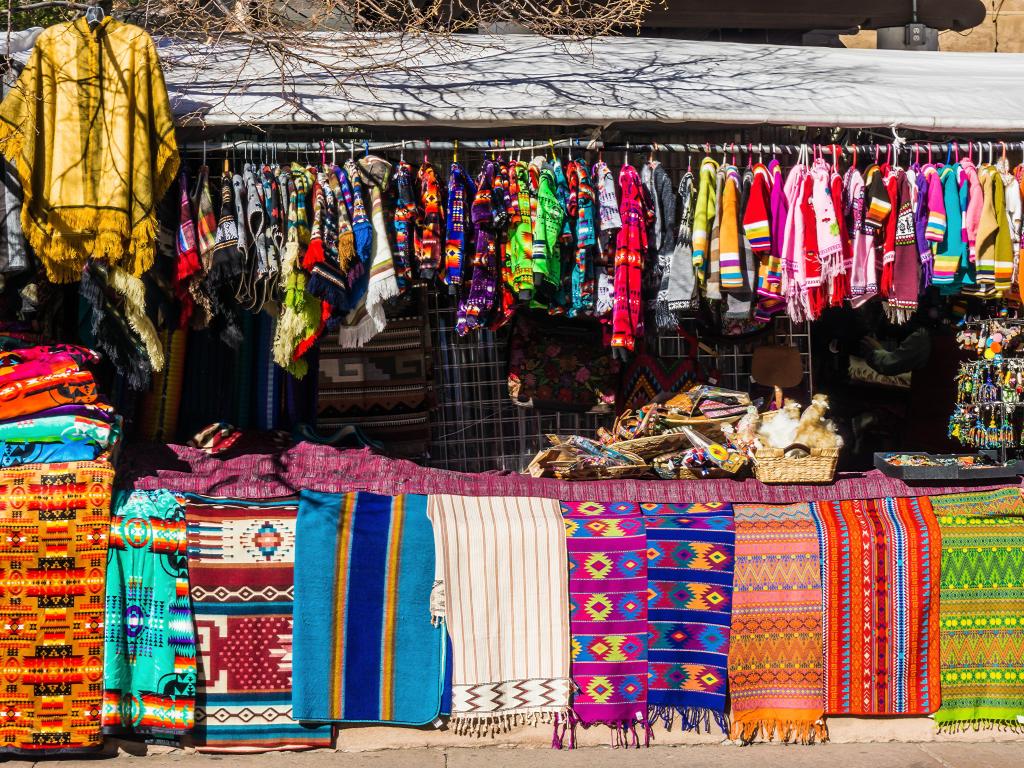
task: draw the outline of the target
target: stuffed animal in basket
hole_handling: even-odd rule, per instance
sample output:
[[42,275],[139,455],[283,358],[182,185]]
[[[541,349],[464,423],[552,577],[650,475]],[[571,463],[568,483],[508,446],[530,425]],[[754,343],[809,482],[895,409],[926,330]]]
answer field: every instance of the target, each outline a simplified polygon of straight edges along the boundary
[[800,417],[795,437],[795,442],[805,446],[814,454],[827,450],[842,449],[843,442],[833,422],[824,418],[828,408],[828,396],[823,394],[817,394],[812,399],[811,403]]
[[787,449],[795,440],[800,417],[800,404],[793,399],[786,399],[782,409],[766,414],[762,417],[761,425],[757,433],[757,440],[760,447],[767,447],[781,449]]

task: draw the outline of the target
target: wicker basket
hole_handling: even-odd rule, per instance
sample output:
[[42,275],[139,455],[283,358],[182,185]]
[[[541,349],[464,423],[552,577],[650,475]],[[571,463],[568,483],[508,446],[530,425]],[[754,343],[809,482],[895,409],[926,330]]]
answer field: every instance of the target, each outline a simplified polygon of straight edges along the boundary
[[685,434],[681,433],[671,433],[616,442],[608,446],[615,450],[639,456],[643,458],[648,458],[681,448],[689,445],[689,441]]
[[715,419],[709,419],[701,417],[690,417],[670,413],[663,416],[664,423],[671,429],[675,429],[685,426],[689,427],[708,438],[716,442],[722,441],[723,437],[721,427],[726,424],[734,424],[740,420],[743,414]]
[[597,465],[574,466],[565,468],[554,468],[554,475],[557,479],[574,481],[616,479],[638,479],[650,477],[652,473],[651,466],[644,464],[609,467]]
[[760,448],[755,457],[754,473],[756,478],[765,484],[818,484],[832,482],[839,456],[839,449],[825,449],[808,456],[788,458],[784,454],[796,445],[786,449]]

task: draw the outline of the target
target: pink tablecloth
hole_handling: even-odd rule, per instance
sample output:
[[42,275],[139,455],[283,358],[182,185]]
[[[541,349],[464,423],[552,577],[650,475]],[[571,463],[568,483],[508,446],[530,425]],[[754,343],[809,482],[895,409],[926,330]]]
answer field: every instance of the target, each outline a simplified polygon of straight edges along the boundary
[[646,481],[630,480],[573,482],[534,478],[512,473],[467,474],[421,467],[411,462],[378,457],[367,450],[342,450],[302,442],[282,453],[249,455],[223,460],[184,446],[127,446],[125,466],[128,481],[137,489],[167,488],[174,491],[239,498],[269,498],[294,494],[301,488],[330,492],[362,490],[391,495],[402,493],[531,496],[573,501],[702,502],[777,503],[933,495],[984,490],[1018,484],[1011,482],[965,486],[909,485],[875,471],[859,474],[841,474],[829,485],[766,485],[755,480]]

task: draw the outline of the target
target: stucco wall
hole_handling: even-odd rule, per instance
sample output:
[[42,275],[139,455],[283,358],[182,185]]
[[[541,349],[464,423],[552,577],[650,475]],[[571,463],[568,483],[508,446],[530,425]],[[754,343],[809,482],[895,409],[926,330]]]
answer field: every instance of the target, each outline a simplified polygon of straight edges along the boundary
[[[1024,0],[983,0],[989,9],[986,19],[981,25],[963,33],[949,32],[941,32],[939,38],[940,49],[946,51],[991,52],[995,51],[1019,53],[1024,51]],[[849,48],[874,48],[876,35],[872,30],[853,36],[845,36],[841,39]]]

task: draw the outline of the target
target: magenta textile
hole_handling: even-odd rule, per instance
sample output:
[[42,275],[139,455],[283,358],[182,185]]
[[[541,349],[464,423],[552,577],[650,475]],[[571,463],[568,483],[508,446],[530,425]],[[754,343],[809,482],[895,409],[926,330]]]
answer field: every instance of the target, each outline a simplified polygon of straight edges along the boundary
[[[301,442],[280,454],[245,455],[225,461],[184,446],[134,445],[122,459],[119,476],[134,478],[135,489],[169,488],[179,492],[262,499],[291,495],[301,488],[330,493],[363,490],[391,496],[406,493],[434,494],[528,496],[574,501],[612,502],[624,499],[640,502],[670,503],[680,501],[785,504],[804,502],[930,496],[1005,488],[1010,483],[964,486],[911,486],[876,471],[860,474],[840,474],[832,484],[767,486],[755,480],[650,481],[632,480],[571,482],[537,478],[511,473],[468,474],[422,467],[411,462],[376,456],[368,450],[344,450]],[[160,469],[168,463],[168,456],[177,465],[175,470]]]

